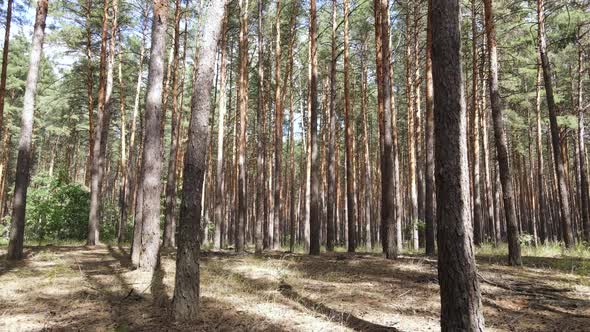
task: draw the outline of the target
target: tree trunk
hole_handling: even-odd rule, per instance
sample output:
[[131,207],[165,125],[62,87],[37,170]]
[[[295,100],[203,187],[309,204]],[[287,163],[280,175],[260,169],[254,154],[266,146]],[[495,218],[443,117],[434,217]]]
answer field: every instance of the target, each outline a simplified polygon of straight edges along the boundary
[[[1,71],[0,78],[0,137],[2,137],[2,133],[4,129],[5,125],[3,121],[4,117],[4,112],[6,89],[7,71],[10,37],[10,33],[12,14],[13,0],[8,0],[5,21],[5,33],[3,46]],[[2,151],[6,148],[3,144],[2,146]],[[0,203],[2,205],[3,200]]]
[[509,251],[508,257],[510,265],[517,266],[522,264],[519,237],[518,223],[516,213],[512,180],[512,171],[509,164],[507,140],[503,121],[502,108],[499,91],[498,74],[498,64],[495,25],[493,19],[492,4],[492,0],[484,0],[485,24],[489,64],[489,84],[495,142],[499,167],[499,172],[502,188],[508,239]]
[[203,41],[199,49],[196,77],[193,86],[191,105],[191,118],[189,132],[189,140],[184,161],[183,192],[180,210],[176,273],[173,306],[175,319],[185,321],[194,320],[198,317],[199,285],[199,266],[200,244],[199,236],[200,230],[202,188],[206,166],[206,158],[209,136],[208,120],[211,109],[210,97],[210,91],[213,87],[215,63],[210,60],[215,57],[217,45],[223,24],[225,1],[211,1],[208,8],[204,9],[207,13],[205,21],[202,26]]
[[85,182],[87,186],[90,186],[92,162],[94,151],[94,94],[93,90],[94,80],[94,69],[92,63],[92,29],[91,31],[92,24],[91,20],[92,8],[92,0],[86,0],[86,52],[87,65],[86,80],[86,85],[88,100],[88,121],[89,126],[88,133],[89,142],[88,149],[88,154],[85,175]]
[[[258,255],[262,252],[264,245],[263,229],[265,190],[265,151],[266,147],[264,143],[265,139],[265,125],[262,124],[266,121],[264,102],[264,60],[263,26],[264,4],[264,0],[259,0],[258,5],[258,93],[257,126],[257,161],[256,200],[255,251]],[[224,36],[222,40],[226,40]],[[224,27],[226,23],[224,20]]]
[[375,23],[377,40],[380,45],[377,49],[377,69],[382,88],[381,94],[382,112],[380,127],[381,145],[381,211],[382,235],[383,247],[387,259],[396,259],[398,254],[397,231],[397,225],[394,212],[396,206],[393,169],[394,165],[393,137],[392,132],[392,121],[391,82],[389,73],[391,63],[390,59],[389,38],[389,8],[387,0],[375,0],[374,4],[375,8]]
[[273,189],[274,201],[273,236],[272,249],[277,251],[280,247],[279,228],[283,203],[280,196],[282,183],[281,174],[282,145],[283,131],[283,108],[281,102],[281,79],[280,75],[281,71],[281,31],[280,27],[281,1],[279,0],[276,3],[275,34],[275,59],[274,74],[275,84],[274,107],[275,112],[274,151],[274,164],[273,172],[274,184]]
[[366,39],[363,48],[363,52],[361,60],[362,100],[362,138],[363,148],[364,170],[364,211],[366,240],[366,248],[369,253],[373,249],[372,232],[373,229],[372,224],[373,220],[372,215],[372,211],[373,207],[372,202],[373,198],[372,191],[372,176],[369,139],[369,126],[368,109],[367,105],[368,101],[368,77],[366,60],[367,48]]
[[418,196],[417,163],[417,152],[416,131],[420,123],[416,122],[417,114],[415,99],[416,93],[414,86],[412,71],[417,64],[415,63],[416,59],[412,51],[412,42],[411,38],[412,34],[410,25],[411,21],[410,4],[408,1],[406,9],[405,33],[406,47],[406,93],[407,115],[408,165],[409,197],[409,202],[410,206],[408,211],[411,236],[412,249],[418,249],[418,232],[417,228],[418,212]]
[[294,252],[295,236],[295,203],[294,205],[296,187],[295,184],[295,169],[294,130],[295,123],[294,114],[294,86],[292,75],[294,63],[293,51],[296,38],[296,20],[298,12],[298,1],[293,2],[292,14],[290,22],[290,41],[288,55],[289,62],[288,64],[289,72],[288,76],[289,88],[289,112],[290,127],[289,148],[290,161],[289,166],[290,172],[289,176],[290,188],[289,213],[290,229],[289,244],[290,252]]
[[432,54],[434,90],[435,123],[436,175],[437,192],[438,254],[438,270],[441,298],[441,331],[483,331],[484,327],[481,299],[473,246],[470,206],[469,179],[466,129],[466,105],[463,93],[461,55],[460,6],[458,0],[433,1],[432,15],[433,43]]
[[239,0],[240,16],[240,29],[239,36],[240,42],[238,90],[238,101],[240,124],[238,151],[237,198],[238,203],[235,233],[235,252],[244,252],[245,230],[247,215],[246,176],[247,169],[246,160],[246,136],[247,122],[248,100],[248,0]]
[[120,137],[120,144],[121,162],[120,160],[121,174],[120,189],[119,194],[121,218],[119,220],[117,234],[118,243],[122,244],[125,239],[125,235],[127,228],[127,213],[122,211],[126,209],[126,193],[125,189],[127,178],[128,168],[127,159],[128,157],[126,144],[127,128],[127,121],[125,105],[125,82],[123,77],[122,64],[123,60],[122,56],[123,40],[120,32],[118,33],[119,39],[118,58],[119,56],[118,70],[119,86],[120,90],[119,98],[120,128],[121,132]]
[[482,243],[483,226],[481,190],[480,163],[480,137],[479,130],[480,120],[479,122],[480,113],[478,96],[479,92],[479,88],[478,47],[477,49],[478,36],[476,2],[472,0],[471,8],[472,14],[471,22],[472,28],[472,84],[471,107],[472,114],[471,131],[472,138],[473,184],[473,208],[474,244],[478,246]]
[[586,165],[585,133],[584,114],[585,112],[583,102],[583,51],[581,42],[578,38],[578,70],[577,97],[578,119],[578,131],[579,169],[581,200],[581,211],[583,234],[584,241],[590,241],[590,209],[588,175]]
[[569,203],[569,194],[567,188],[567,179],[565,173],[565,162],[561,155],[561,139],[559,133],[559,127],[557,121],[557,108],[554,99],[552,77],[552,70],[547,53],[546,46],[544,20],[544,0],[537,0],[537,7],[539,31],[539,51],[541,59],[549,115],[555,168],[559,198],[560,214],[561,228],[564,242],[567,248],[574,246],[574,238],[572,230],[570,206]]
[[354,184],[355,178],[353,157],[353,130],[351,122],[352,113],[350,97],[349,60],[349,22],[348,18],[349,14],[349,0],[344,0],[344,86],[345,108],[345,135],[346,157],[347,208],[348,236],[348,252],[355,252],[356,244],[355,238],[356,228],[356,216],[355,191]]
[[310,240],[309,253],[312,255],[320,255],[320,195],[319,188],[320,184],[318,143],[317,126],[317,119],[319,110],[318,89],[317,52],[317,17],[316,0],[310,0],[310,29],[309,27],[311,76],[310,85],[310,103],[311,107],[310,116],[310,143],[309,150],[311,154],[311,159],[310,168],[311,174],[310,187],[311,191],[310,212]]
[[105,0],[103,6],[103,16],[101,38],[101,46],[99,76],[98,103],[98,109],[96,122],[94,130],[91,165],[91,194],[90,203],[89,224],[87,244],[93,246],[99,243],[100,204],[101,192],[100,194],[103,171],[100,170],[104,168],[104,159],[100,158],[102,141],[103,129],[106,121],[105,117],[106,109],[106,84],[107,48],[108,8],[109,4],[108,0]]
[[21,132],[19,141],[14,194],[13,203],[13,209],[10,233],[10,239],[7,251],[7,259],[14,260],[21,260],[23,255],[23,249],[25,222],[26,203],[30,172],[31,148],[33,132],[35,100],[39,75],[39,69],[42,57],[42,53],[48,5],[48,0],[38,0],[37,5],[28,73],[25,88],[25,94],[23,100],[23,110],[21,118]]
[[171,129],[171,137],[170,144],[166,186],[165,191],[166,198],[165,215],[165,224],[162,247],[167,248],[174,248],[176,244],[175,242],[176,218],[176,155],[178,147],[177,142],[179,134],[179,129],[181,110],[178,103],[180,79],[179,78],[179,62],[180,34],[181,0],[176,0],[175,6],[174,25],[173,57],[171,74],[172,76],[172,100]]
[[537,72],[536,81],[536,137],[537,159],[536,158],[537,166],[537,183],[539,208],[540,241],[544,244],[547,239],[548,231],[547,226],[548,228],[547,220],[550,218],[545,214],[549,212],[546,205],[547,201],[545,194],[544,171],[543,149],[542,142],[542,131],[541,96],[542,73],[540,57],[540,52],[537,58],[537,63],[536,67]]
[[432,0],[428,0],[427,33],[426,66],[425,72],[426,74],[426,124],[425,128],[426,144],[426,152],[425,197],[425,246],[427,255],[434,255],[435,251],[435,230],[436,208],[435,180],[434,143],[434,103],[432,73],[432,4]]
[[326,250],[329,252],[334,251],[336,214],[336,208],[337,202],[335,201],[336,195],[336,172],[337,162],[335,159],[336,137],[336,116],[335,112],[336,106],[336,93],[337,85],[336,78],[337,52],[336,29],[337,0],[332,0],[332,24],[331,47],[330,82],[329,126],[328,161],[328,182],[327,205],[327,213]]
[[146,102],[144,118],[145,132],[143,152],[143,176],[141,180],[141,189],[143,193],[142,211],[141,250],[138,267],[143,270],[152,272],[159,264],[160,230],[160,201],[161,187],[160,183],[162,158],[162,144],[160,137],[162,110],[162,98],[164,67],[165,45],[168,11],[168,0],[154,0],[154,13],[152,27],[152,36]]

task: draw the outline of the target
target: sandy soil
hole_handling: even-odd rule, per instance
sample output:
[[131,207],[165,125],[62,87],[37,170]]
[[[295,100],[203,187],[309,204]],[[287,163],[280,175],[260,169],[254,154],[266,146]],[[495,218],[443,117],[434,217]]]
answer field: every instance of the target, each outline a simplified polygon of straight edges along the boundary
[[[131,270],[127,248],[104,246],[94,248],[67,246],[27,247],[27,259],[18,263],[8,263],[0,256],[0,331],[355,331],[439,331],[439,298],[435,260],[421,256],[405,256],[396,261],[387,261],[376,255],[325,254],[320,257],[280,253],[271,253],[261,257],[224,252],[204,254],[201,266],[201,315],[194,325],[178,325],[171,321],[168,309],[174,283],[174,254],[170,253],[163,258],[161,278],[151,279],[146,274]],[[562,265],[533,258],[524,259],[526,267],[518,269],[505,266],[495,257],[479,258],[486,323],[488,331],[590,331],[590,277],[583,272],[547,268]],[[153,296],[153,289],[164,290],[163,296]],[[0,249],[0,255],[4,256],[6,250]]]

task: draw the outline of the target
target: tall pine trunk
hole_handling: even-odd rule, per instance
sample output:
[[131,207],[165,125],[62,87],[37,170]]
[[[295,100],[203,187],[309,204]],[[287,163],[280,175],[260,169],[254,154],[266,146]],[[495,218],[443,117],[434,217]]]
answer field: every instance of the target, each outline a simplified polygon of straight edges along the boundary
[[334,250],[335,237],[336,209],[337,202],[335,201],[336,197],[336,172],[337,162],[335,159],[336,137],[336,116],[335,112],[336,106],[336,91],[337,87],[336,76],[337,52],[336,29],[337,29],[336,20],[337,0],[332,0],[332,24],[331,47],[330,82],[330,94],[329,117],[328,121],[329,125],[328,160],[328,182],[327,205],[327,213],[326,249],[329,253]]
[[427,27],[426,70],[425,68],[426,78],[426,121],[425,128],[426,150],[425,198],[425,247],[427,255],[434,255],[435,251],[435,229],[436,207],[435,168],[434,143],[434,102],[432,72],[432,12],[432,0],[428,0]]
[[90,192],[91,190],[88,234],[87,241],[87,245],[93,246],[99,243],[100,211],[101,205],[100,201],[101,195],[101,187],[104,164],[104,159],[100,158],[102,141],[103,129],[106,121],[105,116],[106,110],[106,87],[107,45],[108,11],[109,1],[105,0],[103,4],[103,10],[99,74],[98,103],[98,109],[92,145]]
[[398,252],[397,224],[394,209],[397,209],[396,205],[394,182],[394,138],[392,132],[392,91],[391,87],[390,70],[391,63],[390,58],[389,35],[389,8],[387,0],[375,0],[374,5],[376,34],[378,42],[377,52],[378,80],[381,84],[382,88],[380,100],[382,105],[381,107],[380,127],[381,157],[381,227],[383,247],[387,259],[393,259],[397,258]]
[[499,91],[498,74],[498,63],[495,25],[493,17],[492,0],[484,0],[485,26],[487,41],[487,45],[489,73],[489,84],[495,142],[499,167],[499,174],[502,186],[504,209],[506,221],[509,250],[508,258],[509,264],[514,266],[522,264],[518,224],[516,213],[516,209],[512,179],[512,171],[509,164],[508,147],[506,135],[503,121],[502,108]]
[[346,171],[347,205],[348,240],[348,252],[355,252],[356,244],[355,238],[356,228],[356,201],[354,195],[356,194],[355,189],[355,178],[353,148],[353,126],[351,118],[353,112],[350,99],[349,50],[349,0],[344,0],[344,87],[345,109],[345,135],[346,157]]
[[[5,126],[4,121],[4,114],[5,102],[6,88],[7,72],[8,58],[10,38],[10,29],[11,27],[13,0],[8,0],[7,5],[5,21],[5,33],[3,46],[2,59],[2,63],[0,77],[0,136],[1,138]],[[2,144],[2,149],[6,148]],[[2,201],[0,204],[4,203]]]
[[171,126],[171,131],[167,177],[165,192],[166,197],[165,216],[165,224],[162,247],[167,248],[174,248],[176,244],[175,238],[176,222],[176,167],[176,155],[178,147],[178,141],[181,110],[178,103],[180,82],[179,75],[180,28],[181,8],[181,0],[176,0],[175,4],[174,25],[173,56],[171,75],[172,75],[172,103]]
[[281,7],[281,1],[279,0],[276,3],[275,34],[275,57],[274,76],[275,84],[274,107],[275,112],[274,151],[274,158],[273,173],[274,183],[273,190],[274,200],[273,229],[273,236],[272,249],[277,250],[280,248],[279,228],[283,203],[281,199],[281,188],[282,182],[281,171],[282,149],[283,127],[283,109],[281,101],[282,94],[281,87],[281,29],[280,25]]
[[237,159],[238,166],[237,173],[237,212],[235,230],[235,252],[244,252],[245,230],[247,219],[246,173],[247,172],[246,157],[246,136],[247,122],[248,100],[248,0],[239,0],[240,15],[239,48],[239,65],[238,69],[239,73],[238,84],[238,103],[240,124],[239,129]]
[[[265,138],[265,125],[262,124],[266,121],[264,103],[264,63],[262,59],[264,58],[263,27],[264,1],[258,0],[258,87],[257,132],[257,164],[256,197],[255,243],[255,252],[258,254],[262,252],[264,245],[263,230],[265,190],[265,146],[264,142]],[[222,36],[222,41],[226,38]],[[224,26],[226,24],[224,20]]]
[[462,79],[460,5],[458,0],[433,1],[432,16],[433,42],[432,55],[434,88],[436,165],[438,240],[438,271],[441,299],[441,331],[483,331],[484,327],[483,310],[475,261],[471,221],[467,143],[466,126],[466,104],[464,96],[464,84]]
[[309,253],[312,255],[320,255],[320,194],[319,190],[320,184],[320,166],[318,146],[317,121],[319,109],[318,91],[317,34],[318,36],[316,0],[310,0],[310,26],[309,30],[310,46],[310,81],[309,85],[310,89],[310,145],[308,148],[311,156],[310,163],[310,211],[309,216],[310,224],[309,239],[310,237]]
[[154,0],[153,7],[154,12],[153,19],[150,58],[144,118],[145,134],[143,146],[143,176],[141,180],[141,189],[143,193],[142,208],[141,249],[138,267],[145,271],[153,271],[159,264],[160,230],[160,202],[161,186],[160,182],[162,163],[162,144],[160,137],[162,110],[162,95],[164,75],[164,67],[165,45],[168,11],[168,0]]
[[209,135],[208,121],[211,110],[210,92],[213,87],[215,64],[210,60],[215,58],[216,49],[223,24],[225,1],[211,1],[206,11],[206,19],[201,28],[203,39],[198,52],[195,81],[193,85],[191,105],[191,118],[188,137],[188,143],[184,162],[183,191],[179,222],[179,229],[173,309],[175,318],[184,321],[195,320],[199,313],[199,267],[200,241],[201,203],[203,184],[206,167],[206,155],[208,147]]
[[10,233],[10,239],[7,252],[7,258],[11,260],[22,260],[25,223],[26,201],[30,174],[31,154],[31,150],[33,131],[35,102],[40,65],[42,57],[42,53],[48,5],[48,0],[38,0],[37,5],[33,35],[32,46],[23,102],[23,110],[21,118],[21,130],[18,148],[18,154],[16,168],[16,176],[13,203],[13,209]]
[[557,189],[559,197],[560,217],[562,237],[567,248],[574,246],[574,238],[572,228],[570,205],[570,201],[565,170],[565,162],[562,157],[561,152],[561,148],[562,144],[559,132],[559,127],[557,121],[557,109],[553,92],[552,71],[547,52],[544,21],[545,21],[544,8],[544,0],[537,0],[537,7],[539,36],[539,51],[541,59],[541,64],[543,71],[543,75],[548,108],[554,159],[554,163],[557,181]]

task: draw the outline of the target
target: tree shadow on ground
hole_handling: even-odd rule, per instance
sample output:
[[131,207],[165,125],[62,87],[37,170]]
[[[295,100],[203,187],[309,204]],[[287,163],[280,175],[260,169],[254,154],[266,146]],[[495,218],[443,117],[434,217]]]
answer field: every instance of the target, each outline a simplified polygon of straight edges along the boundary
[[255,279],[246,276],[241,273],[234,272],[223,267],[217,267],[219,273],[226,273],[233,276],[241,283],[246,285],[245,290],[254,290],[257,292],[262,292],[272,290],[276,290],[286,300],[288,305],[296,310],[301,310],[292,304],[293,302],[298,304],[315,313],[323,316],[330,321],[336,322],[356,331],[369,331],[373,332],[382,331],[391,331],[395,332],[400,331],[392,327],[378,324],[365,320],[347,312],[337,310],[329,307],[323,304],[303,296],[293,289],[294,288],[283,281],[277,283],[264,278],[259,278]]
[[305,297],[296,292],[291,286],[285,283],[281,283],[279,286],[279,292],[285,297],[302,305],[308,309],[325,316],[329,319],[337,321],[346,326],[356,331],[372,331],[370,332],[386,331],[399,332],[399,330],[394,328],[374,323],[364,320],[349,313],[333,309],[321,303],[319,303],[311,299]]

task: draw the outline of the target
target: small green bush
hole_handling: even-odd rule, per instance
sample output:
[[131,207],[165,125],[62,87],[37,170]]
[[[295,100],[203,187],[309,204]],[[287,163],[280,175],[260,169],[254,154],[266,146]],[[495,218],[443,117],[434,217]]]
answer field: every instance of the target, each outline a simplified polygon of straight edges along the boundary
[[89,191],[81,185],[76,183],[68,183],[56,178],[45,175],[39,175],[34,178],[28,191],[25,234],[26,239],[39,241],[46,240],[82,240],[86,238],[88,226],[90,195]]

